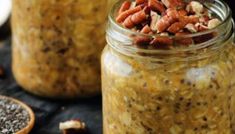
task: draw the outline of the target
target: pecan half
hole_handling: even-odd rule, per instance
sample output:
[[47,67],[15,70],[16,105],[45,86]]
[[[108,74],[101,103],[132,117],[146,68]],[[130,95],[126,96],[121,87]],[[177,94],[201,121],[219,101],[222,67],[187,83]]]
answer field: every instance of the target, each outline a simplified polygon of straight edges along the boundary
[[161,13],[162,13],[166,10],[164,6],[160,1],[154,0],[149,0],[148,5],[153,11],[157,11]]
[[199,17],[194,15],[190,15],[192,16],[181,16],[179,17],[179,21],[187,23],[190,23],[195,24],[199,22]]
[[146,34],[150,33],[151,32],[151,28],[147,25],[145,25],[140,32]]
[[131,19],[134,24],[138,24],[146,20],[147,17],[144,11],[142,10],[132,15]]
[[167,30],[168,32],[172,33],[176,33],[183,29],[185,27],[186,23],[184,22],[176,22],[172,24]]
[[142,10],[141,6],[136,6],[138,7],[135,7],[131,9],[127,10],[123,12],[117,16],[116,21],[119,23],[123,22],[127,17],[137,12]]
[[132,15],[128,16],[130,17],[127,17],[123,23],[123,25],[127,28],[133,28],[135,25],[132,21],[131,17],[132,19]]
[[136,25],[139,24],[145,20],[147,16],[146,15],[144,11],[142,9],[141,11],[134,13],[136,14],[131,15],[124,20],[123,25],[127,28],[132,28]]
[[177,10],[173,8],[170,8],[166,10],[166,14],[170,17],[176,20],[178,20],[180,16],[179,15],[178,11]]
[[157,23],[157,30],[158,32],[162,32],[166,30],[171,24],[175,22],[175,21],[176,20],[171,17],[167,15],[163,16]]
[[118,12],[118,14],[120,14],[125,11],[129,9],[131,5],[131,2],[129,1],[125,1],[120,8]]

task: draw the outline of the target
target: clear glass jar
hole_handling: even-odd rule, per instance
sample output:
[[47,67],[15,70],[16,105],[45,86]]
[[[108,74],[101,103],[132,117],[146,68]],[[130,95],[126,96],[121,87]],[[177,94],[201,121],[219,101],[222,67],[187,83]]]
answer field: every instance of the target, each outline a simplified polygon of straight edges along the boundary
[[100,93],[100,55],[105,43],[105,24],[107,13],[107,0],[95,0],[91,1],[83,0],[14,0],[13,3],[12,22],[13,36],[13,69],[14,75],[18,83],[26,90],[37,95],[48,97],[64,98],[87,97],[96,95]]
[[[103,128],[104,134],[123,134],[127,133],[132,134],[232,134],[232,128],[234,124],[235,101],[234,91],[235,85],[235,48],[233,42],[233,24],[231,16],[231,11],[225,3],[219,0],[216,0],[211,3],[206,1],[205,5],[207,6],[223,20],[222,24],[211,30],[194,34],[179,37],[173,36],[171,37],[175,44],[186,41],[188,39],[193,39],[195,43],[189,46],[168,50],[152,50],[134,47],[133,44],[135,37],[147,38],[154,35],[147,35],[134,32],[126,29],[122,27],[115,22],[115,13],[120,6],[120,2],[114,6],[109,17],[109,21],[106,38],[108,43],[103,52],[102,57],[102,82],[103,104]],[[212,34],[214,38],[206,38]]]

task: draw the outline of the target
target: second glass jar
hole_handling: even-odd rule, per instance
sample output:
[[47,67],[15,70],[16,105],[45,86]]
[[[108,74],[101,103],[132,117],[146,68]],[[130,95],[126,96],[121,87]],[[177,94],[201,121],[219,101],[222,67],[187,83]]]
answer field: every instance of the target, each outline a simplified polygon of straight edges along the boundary
[[85,97],[93,96],[100,93],[100,55],[105,43],[105,28],[107,0],[94,0],[92,1],[82,0],[15,0],[13,2],[12,24],[13,34],[13,69],[14,75],[18,83],[26,90],[37,95],[48,97],[64,98]]

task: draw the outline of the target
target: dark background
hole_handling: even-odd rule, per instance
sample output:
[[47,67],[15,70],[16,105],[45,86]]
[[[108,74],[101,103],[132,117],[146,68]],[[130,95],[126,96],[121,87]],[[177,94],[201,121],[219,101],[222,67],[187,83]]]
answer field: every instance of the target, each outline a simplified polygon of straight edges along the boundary
[[235,18],[235,11],[234,13],[235,7],[235,1],[233,0],[225,0],[226,4],[227,2],[230,7],[233,13],[233,18]]

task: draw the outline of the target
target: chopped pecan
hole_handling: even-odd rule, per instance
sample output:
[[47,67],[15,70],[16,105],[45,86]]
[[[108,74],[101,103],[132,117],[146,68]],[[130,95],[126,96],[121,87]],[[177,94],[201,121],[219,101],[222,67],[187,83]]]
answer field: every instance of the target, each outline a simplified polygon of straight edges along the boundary
[[180,16],[179,15],[178,11],[177,10],[173,8],[170,8],[166,10],[166,14],[172,18],[176,20],[178,20]]
[[59,127],[61,131],[62,129],[63,133],[64,134],[88,134],[88,130],[86,128],[85,123],[80,121],[81,120],[75,119],[77,120],[72,120],[61,123],[60,123]]
[[123,3],[119,10],[118,14],[120,14],[125,11],[129,9],[131,5],[131,2],[130,1],[127,1],[123,2]]
[[195,26],[199,32],[208,30],[208,27],[204,25],[201,23],[196,23]]
[[127,17],[123,23],[123,25],[127,28],[133,28],[135,25],[132,21],[131,17],[132,19],[132,15],[128,16],[130,17]]
[[134,39],[134,43],[137,47],[142,48],[147,48],[150,43],[152,39],[149,37],[135,37]]
[[210,17],[206,15],[203,15],[203,16],[199,18],[199,22],[203,24],[204,25],[208,25],[208,23],[210,19]]
[[212,29],[216,27],[220,24],[221,24],[221,21],[219,19],[215,18],[213,19],[208,21],[208,29]]
[[194,15],[190,15],[192,16],[180,16],[179,19],[180,22],[190,23],[195,24],[199,22],[199,17]]
[[184,22],[176,22],[172,24],[167,30],[168,32],[172,33],[176,33],[183,29],[185,27],[186,23]]
[[172,45],[173,44],[173,40],[170,38],[166,36],[161,36],[154,38],[150,43],[150,45],[156,46],[157,45]]
[[131,19],[134,24],[138,24],[144,21],[145,19],[146,21],[146,17],[147,17],[144,11],[142,10],[132,15]]
[[179,17],[180,16],[184,16],[188,15],[188,12],[186,10],[182,9],[180,10],[178,10]]
[[185,7],[185,2],[184,2],[181,0],[162,0],[162,3],[168,8],[176,8],[177,9]]
[[148,1],[146,0],[135,0],[135,1],[137,5],[143,4]]
[[151,32],[151,28],[147,25],[145,25],[140,32],[146,34],[150,33]]
[[142,9],[141,11],[134,13],[136,14],[131,15],[128,17],[127,17],[123,23],[123,25],[127,28],[132,28],[136,25],[139,24],[145,20],[147,16],[146,15],[144,11]]
[[186,10],[190,13],[197,14],[201,14],[204,10],[204,7],[203,6],[200,2],[196,1],[192,1],[187,5]]
[[166,10],[164,6],[160,1],[154,0],[149,0],[148,5],[153,11],[157,11],[161,13],[162,13]]
[[188,45],[193,44],[193,39],[191,37],[185,38],[184,35],[187,35],[191,33],[181,32],[179,32],[174,35],[178,38],[175,38],[175,40],[176,44],[181,45]]
[[185,26],[185,27],[188,31],[192,33],[196,33],[198,30],[196,26],[194,24],[190,23]]
[[141,6],[137,6],[137,7],[132,8],[123,12],[117,16],[116,21],[119,23],[123,22],[127,17],[133,14],[142,10]]
[[151,14],[151,20],[150,27],[152,31],[157,31],[157,23],[161,17],[161,16],[156,13],[157,12],[151,11],[150,16]]
[[171,24],[175,22],[175,20],[171,17],[167,15],[163,16],[157,23],[157,30],[158,32],[162,32],[166,30]]

